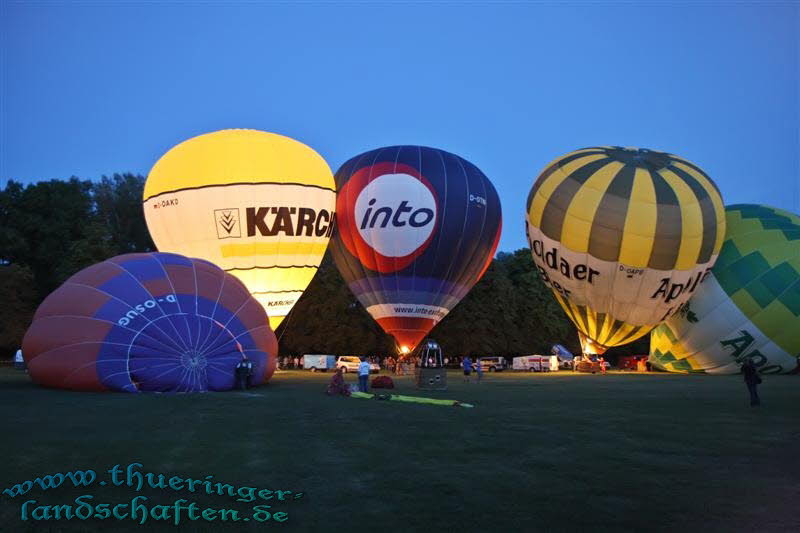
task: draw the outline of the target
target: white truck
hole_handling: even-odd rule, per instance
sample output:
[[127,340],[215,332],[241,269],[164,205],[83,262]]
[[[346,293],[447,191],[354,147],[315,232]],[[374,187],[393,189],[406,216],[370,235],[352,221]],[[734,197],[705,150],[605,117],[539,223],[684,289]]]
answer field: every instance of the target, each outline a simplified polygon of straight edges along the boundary
[[512,370],[535,372],[547,372],[559,370],[559,364],[558,357],[554,355],[527,355],[513,358],[512,365]]
[[330,369],[336,368],[336,355],[310,354],[305,354],[303,357],[303,368],[313,372],[322,371],[326,371]]

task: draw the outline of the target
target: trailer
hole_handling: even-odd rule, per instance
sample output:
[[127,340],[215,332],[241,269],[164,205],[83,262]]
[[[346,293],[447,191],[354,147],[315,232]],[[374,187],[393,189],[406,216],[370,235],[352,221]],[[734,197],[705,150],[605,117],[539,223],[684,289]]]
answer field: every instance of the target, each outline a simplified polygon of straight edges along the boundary
[[331,355],[307,354],[303,356],[303,368],[313,372],[320,371],[326,371],[329,369],[334,369],[336,365],[336,355]]
[[512,369],[518,371],[542,372],[557,371],[559,368],[559,364],[558,357],[554,355],[527,355],[513,358],[512,365]]

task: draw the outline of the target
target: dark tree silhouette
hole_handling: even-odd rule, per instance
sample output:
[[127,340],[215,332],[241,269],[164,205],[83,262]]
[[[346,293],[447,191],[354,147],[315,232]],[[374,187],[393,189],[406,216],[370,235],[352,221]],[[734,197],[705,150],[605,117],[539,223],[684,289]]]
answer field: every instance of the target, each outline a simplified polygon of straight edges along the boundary
[[[77,179],[44,181],[24,186],[11,179],[0,192],[0,297],[4,303],[0,317],[0,357],[10,357],[17,348],[37,306],[45,296],[78,270],[118,254],[153,250],[154,246],[147,230],[141,205],[145,177],[122,172],[93,182]],[[528,248],[509,253],[500,252],[476,286],[431,333],[449,355],[497,355],[510,356],[549,352],[553,343],[561,343],[577,354],[579,348],[576,330],[538,276]],[[278,329],[281,355],[313,353],[395,356],[397,348],[392,338],[384,333],[348,289],[330,257],[326,255],[317,274],[289,316]],[[649,336],[635,343],[608,351],[612,355],[647,353]]]

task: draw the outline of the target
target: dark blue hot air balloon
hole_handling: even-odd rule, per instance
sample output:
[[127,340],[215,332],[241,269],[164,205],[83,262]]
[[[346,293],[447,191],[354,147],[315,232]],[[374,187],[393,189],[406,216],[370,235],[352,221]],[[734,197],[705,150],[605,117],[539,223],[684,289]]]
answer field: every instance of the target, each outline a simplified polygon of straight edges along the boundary
[[439,149],[417,146],[394,146],[369,151],[345,162],[335,175],[337,187],[337,230],[331,243],[332,254],[340,272],[353,293],[385,331],[393,335],[402,351],[412,350],[445,315],[461,300],[484,273],[494,255],[501,233],[501,208],[499,198],[491,182],[475,165],[456,155]]

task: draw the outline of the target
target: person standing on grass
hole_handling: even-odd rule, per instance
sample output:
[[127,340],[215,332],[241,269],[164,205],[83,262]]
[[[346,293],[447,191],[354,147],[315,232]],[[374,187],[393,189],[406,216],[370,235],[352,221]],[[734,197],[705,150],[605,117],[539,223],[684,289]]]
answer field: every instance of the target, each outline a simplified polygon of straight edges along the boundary
[[359,391],[364,393],[368,392],[368,380],[370,372],[370,363],[363,357],[358,367],[359,381]]
[[237,380],[237,385],[240,390],[244,390],[248,388],[250,376],[253,374],[253,367],[252,362],[248,359],[246,355],[242,354],[242,359],[237,363],[235,371]]
[[600,365],[601,372],[602,374],[606,374],[606,369],[604,357],[601,355],[600,357],[599,355],[598,361]]
[[465,356],[462,361],[462,365],[464,376],[464,381],[468,383],[470,382],[470,376],[472,369],[472,362],[469,356]]
[[757,391],[757,387],[762,381],[751,358],[747,358],[741,367],[743,376],[749,392],[750,394],[750,403],[751,407],[760,406],[760,399]]
[[479,357],[476,361],[475,369],[477,376],[477,384],[481,383],[483,375],[483,370],[481,360]]
[[14,367],[19,370],[26,370],[26,366],[24,361],[22,349],[17,349],[14,360]]

